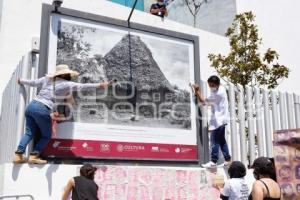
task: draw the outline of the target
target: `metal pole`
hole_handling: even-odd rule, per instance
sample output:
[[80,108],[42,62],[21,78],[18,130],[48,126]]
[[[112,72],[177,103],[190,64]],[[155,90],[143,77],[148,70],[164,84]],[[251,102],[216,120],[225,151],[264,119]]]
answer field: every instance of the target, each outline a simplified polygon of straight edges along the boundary
[[229,83],[229,96],[230,114],[230,122],[231,134],[231,138],[232,160],[237,160],[239,159],[238,152],[237,132],[236,119],[236,107],[234,85],[231,83]]
[[298,95],[294,94],[293,93],[294,101],[295,117],[296,124],[296,128],[300,128],[300,97]]
[[256,151],[255,146],[254,126],[253,111],[252,91],[252,90],[253,89],[248,86],[246,86],[246,96],[247,102],[246,100],[246,105],[248,116],[248,130],[249,144],[249,148],[250,164],[252,164],[255,159],[255,155]]
[[244,98],[244,90],[242,86],[240,85],[238,85],[239,92],[238,97],[238,109],[239,125],[240,143],[241,156],[241,160],[246,166],[247,160],[247,151],[245,127],[245,115]]
[[138,0],[135,0],[135,1],[132,8],[128,18],[127,21],[129,29],[130,27],[130,20],[132,16],[134,10],[136,6]]
[[286,93],[286,101],[287,111],[288,123],[288,127],[289,129],[293,129],[295,128],[294,113],[294,103],[292,95],[288,93]]
[[281,129],[284,130],[282,129],[286,129],[288,128],[287,126],[286,111],[285,101],[284,94],[281,92],[279,92],[279,103],[280,115],[280,119]]
[[258,155],[261,156],[265,156],[264,149],[264,133],[262,125],[262,114],[261,107],[262,105],[260,95],[260,89],[256,87],[254,88],[255,92],[255,99],[256,117],[256,129],[258,145]]
[[275,131],[280,129],[280,127],[278,115],[278,105],[277,101],[278,101],[277,97],[277,93],[274,91],[271,92],[272,98],[272,120],[273,128],[272,135],[274,132]]
[[[210,158],[209,157],[210,153],[209,146],[209,138],[208,115],[208,107],[206,106],[202,106],[200,107],[201,113],[201,119],[202,125],[201,123],[202,128],[201,129],[200,138],[202,141],[202,148],[198,148],[200,152],[198,152],[200,156],[200,163],[204,163],[208,162]],[[200,83],[201,88],[203,93],[203,95],[207,96],[207,87],[206,82],[201,80]],[[201,151],[202,149],[202,153]]]
[[[25,88],[23,86],[19,86],[19,98],[18,109],[17,120],[18,122],[16,134],[16,144],[18,144],[24,130],[24,116],[26,104],[27,97],[25,96],[27,95],[26,92]],[[22,61],[22,71],[21,78],[27,79],[28,78],[29,64],[28,65],[29,60],[29,56],[27,54]]]
[[273,157],[273,155],[272,148],[273,150],[272,137],[271,127],[270,118],[270,113],[269,98],[269,94],[268,90],[263,89],[263,100],[264,112],[265,130],[266,149],[267,157]]

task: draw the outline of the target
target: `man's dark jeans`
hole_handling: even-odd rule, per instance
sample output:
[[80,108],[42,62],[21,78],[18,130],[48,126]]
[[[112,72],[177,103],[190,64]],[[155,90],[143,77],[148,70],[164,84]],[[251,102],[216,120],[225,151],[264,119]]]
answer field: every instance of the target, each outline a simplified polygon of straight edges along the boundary
[[228,146],[225,137],[225,126],[227,125],[223,125],[218,128],[212,131],[211,136],[211,161],[215,163],[217,163],[219,156],[219,148],[221,148],[225,161],[230,161],[231,159],[231,155],[230,157]]

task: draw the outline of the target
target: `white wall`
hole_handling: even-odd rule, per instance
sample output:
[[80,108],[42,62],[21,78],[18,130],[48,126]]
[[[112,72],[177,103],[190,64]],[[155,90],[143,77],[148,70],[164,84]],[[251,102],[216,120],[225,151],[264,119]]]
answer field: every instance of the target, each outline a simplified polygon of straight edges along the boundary
[[[31,38],[40,34],[40,23],[42,3],[51,3],[51,0],[28,0],[24,1],[16,0],[3,0],[2,26],[0,32],[0,91],[1,97],[4,88],[21,57],[31,49]],[[223,37],[174,22],[168,20],[162,21],[160,17],[157,17],[144,12],[136,11],[132,17],[132,21],[147,25],[154,26],[200,36],[200,47],[201,77],[206,79],[212,71],[209,67],[209,62],[207,58],[208,53],[212,52],[217,53],[225,53],[228,48],[227,39]],[[66,7],[88,12],[120,19],[126,20],[130,12],[130,9],[108,1],[102,0],[69,0],[63,2],[63,7]]]
[[[118,200],[137,199],[143,200],[140,193],[146,188],[148,192],[144,198],[147,199],[148,195],[155,196],[153,192],[160,193],[162,192],[156,187],[160,184],[167,184],[162,188],[167,194],[166,187],[174,187],[174,196],[179,193],[181,189],[184,191],[192,191],[202,193],[199,195],[206,195],[210,197],[214,195],[218,195],[218,191],[212,187],[212,185],[215,174],[223,175],[225,180],[228,176],[223,167],[213,170],[207,170],[205,173],[205,180],[202,180],[202,172],[205,168],[179,167],[128,166],[115,165],[113,166],[96,165],[98,168],[95,175],[95,182],[98,183],[99,189],[98,195],[104,200],[110,200],[114,199]],[[78,171],[81,165],[56,165],[52,164],[42,165],[35,165],[21,164],[17,165],[9,164],[2,164],[0,166],[4,171],[3,191],[0,190],[4,195],[29,194],[33,195],[36,200],[60,200],[64,187],[70,178],[79,175]],[[254,179],[251,171],[249,169],[245,178],[249,188],[251,188]],[[134,198],[129,198],[132,196],[130,187],[136,187],[138,197]],[[181,177],[179,173],[185,171],[186,176]],[[127,188],[120,189],[125,184]],[[118,197],[114,196],[118,193]],[[158,197],[154,199],[160,199]],[[117,188],[119,188],[116,193]]]
[[278,88],[279,89],[285,91],[294,92],[300,95],[300,86],[299,88],[298,83],[300,72],[300,61],[299,57],[300,47],[300,25],[299,21],[300,17],[300,0],[288,0],[290,1],[282,0],[253,0],[249,1],[241,0],[237,0],[237,9],[238,13],[246,11],[253,11],[256,16],[256,24],[257,22],[260,37],[262,37],[263,45],[264,50],[269,47],[274,49],[278,52],[280,56],[279,63],[285,65],[291,69],[291,72],[289,78],[283,81]]
[[56,200],[60,199],[63,191],[64,187],[70,178],[77,175],[77,170],[78,166],[74,165],[44,165],[44,166],[21,164],[22,165],[5,164],[1,164],[0,167],[5,171],[2,191],[0,191],[0,195],[23,195],[28,194],[32,195],[35,199],[40,200],[47,200],[51,199]]

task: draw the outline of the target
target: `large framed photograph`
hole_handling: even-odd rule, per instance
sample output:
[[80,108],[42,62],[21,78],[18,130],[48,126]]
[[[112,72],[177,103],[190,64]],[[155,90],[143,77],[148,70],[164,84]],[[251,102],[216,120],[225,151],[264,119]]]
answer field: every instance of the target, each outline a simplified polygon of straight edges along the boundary
[[195,68],[199,68],[198,51],[195,51],[195,38],[182,38],[175,34],[168,35],[159,33],[148,28],[134,29],[99,20],[89,20],[86,14],[85,17],[51,13],[48,35],[47,62],[47,73],[55,72],[55,66],[59,64],[66,64],[73,70],[79,71],[80,75],[72,81],[83,83],[97,83],[117,80],[114,84],[107,89],[95,88],[79,91],[72,91],[68,97],[56,97],[59,106],[65,113],[68,119],[58,124],[57,133],[51,140],[43,154],[47,156],[70,157],[132,159],[198,161],[197,144],[197,125],[196,108],[190,84],[195,82],[196,75]]

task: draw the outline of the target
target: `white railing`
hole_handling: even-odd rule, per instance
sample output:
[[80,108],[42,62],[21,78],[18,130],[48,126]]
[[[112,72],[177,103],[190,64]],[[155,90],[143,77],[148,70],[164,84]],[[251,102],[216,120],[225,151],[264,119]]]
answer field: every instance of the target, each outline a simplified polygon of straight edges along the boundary
[[0,133],[1,137],[0,144],[0,163],[11,162],[16,146],[20,139],[24,131],[24,115],[26,102],[28,102],[31,97],[30,94],[33,94],[32,89],[25,89],[25,87],[20,86],[16,83],[18,78],[28,78],[26,79],[34,78],[36,73],[37,63],[38,56],[34,54],[30,53],[27,55],[22,57],[21,61],[20,61],[10,79],[3,93],[2,98],[2,103],[0,123]]
[[[231,147],[231,149],[233,160],[239,160],[247,164],[252,163],[257,156],[264,156],[271,157],[273,156],[272,145],[273,132],[276,130],[300,128],[300,96],[298,95],[284,92],[280,92],[254,87],[255,88],[246,87],[245,92],[243,87],[239,85],[236,87],[231,84],[227,85],[231,121],[228,127],[228,141]],[[209,95],[207,92],[207,85],[203,80],[201,85],[205,95]]]

